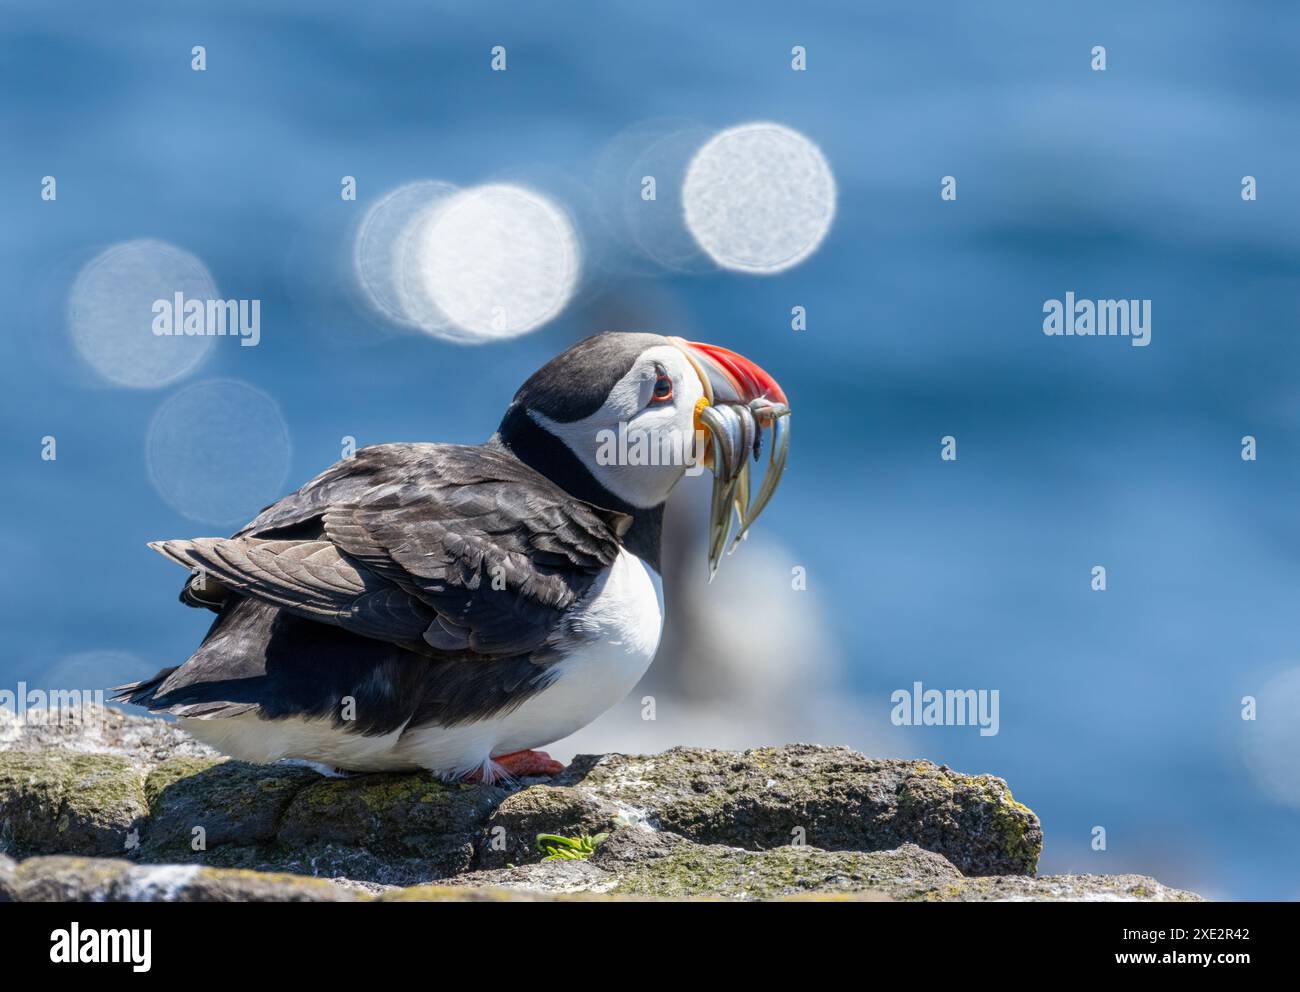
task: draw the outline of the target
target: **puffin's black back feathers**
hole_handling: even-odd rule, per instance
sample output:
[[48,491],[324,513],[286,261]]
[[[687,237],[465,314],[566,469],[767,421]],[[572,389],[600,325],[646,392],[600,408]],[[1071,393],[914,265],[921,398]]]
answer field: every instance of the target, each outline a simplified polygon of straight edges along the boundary
[[560,657],[561,619],[615,559],[632,518],[581,502],[498,445],[393,444],[363,448],[262,513],[232,538],[158,542],[154,549],[191,569],[206,572],[205,600],[229,593],[204,643],[186,666],[123,690],[127,700],[190,716],[234,715],[256,701],[264,716],[337,713],[341,697],[370,692],[366,732],[384,733],[418,716],[444,723],[477,717],[517,704],[545,685],[545,668]]

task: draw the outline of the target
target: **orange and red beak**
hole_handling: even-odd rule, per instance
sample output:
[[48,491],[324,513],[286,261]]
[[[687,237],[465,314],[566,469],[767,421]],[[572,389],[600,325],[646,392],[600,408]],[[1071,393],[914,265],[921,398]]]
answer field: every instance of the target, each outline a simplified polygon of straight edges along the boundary
[[[728,540],[732,551],[770,500],[784,470],[789,446],[789,407],[786,395],[770,374],[750,360],[726,348],[677,338],[670,338],[692,364],[700,379],[704,394],[695,411],[695,429],[704,435],[703,463],[713,470],[714,482],[709,531],[710,581],[715,573]],[[764,429],[771,431],[769,462],[756,497],[750,501],[750,460],[758,462]]]
[[773,377],[755,363],[733,351],[719,346],[677,338],[671,338],[692,362],[700,376],[708,403],[741,403],[747,405],[756,399],[763,399],[788,406],[786,395]]

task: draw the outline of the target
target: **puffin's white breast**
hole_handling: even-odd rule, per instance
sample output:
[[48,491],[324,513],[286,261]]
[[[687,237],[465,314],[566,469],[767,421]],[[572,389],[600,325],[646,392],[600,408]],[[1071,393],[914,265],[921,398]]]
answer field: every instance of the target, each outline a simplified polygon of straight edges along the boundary
[[490,757],[543,746],[573,733],[622,700],[638,682],[652,661],[660,639],[663,615],[662,584],[657,574],[637,557],[623,549],[609,570],[599,578],[581,605],[566,618],[571,628],[581,633],[572,651],[554,666],[551,684],[510,712],[464,726],[448,727],[429,725],[407,730],[398,741],[394,756],[418,767],[464,772],[481,766]]

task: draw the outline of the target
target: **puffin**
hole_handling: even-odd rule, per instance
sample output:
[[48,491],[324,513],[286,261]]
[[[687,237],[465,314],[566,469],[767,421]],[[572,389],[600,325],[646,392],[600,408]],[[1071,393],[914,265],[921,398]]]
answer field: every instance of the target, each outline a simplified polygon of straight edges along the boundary
[[[163,540],[148,546],[189,571],[179,599],[217,615],[197,650],[183,663],[113,690],[117,700],[173,715],[190,735],[236,759],[265,764],[290,759],[339,773],[427,770],[446,780],[497,782],[557,774],[564,766],[539,749],[574,732],[623,699],[644,675],[658,648],[663,618],[660,547],[665,502],[693,465],[714,473],[708,536],[709,580],[770,500],[786,464],[790,410],[784,391],[764,369],[729,349],[654,333],[606,332],[582,340],[545,364],[516,392],[495,433],[483,444],[391,443],[362,447],[264,510],[231,537]],[[770,440],[758,491],[751,484],[751,468],[761,464],[764,437]]]

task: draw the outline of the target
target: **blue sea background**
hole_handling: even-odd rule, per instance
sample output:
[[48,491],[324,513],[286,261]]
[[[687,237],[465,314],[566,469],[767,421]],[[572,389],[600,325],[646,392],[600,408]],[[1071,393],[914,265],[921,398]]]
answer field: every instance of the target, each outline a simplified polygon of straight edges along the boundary
[[[795,407],[794,454],[780,493],[758,527],[806,576],[839,659],[839,692],[857,702],[862,742],[1004,777],[1044,821],[1043,871],[1142,872],[1213,896],[1300,898],[1296,752],[1265,756],[1284,783],[1268,789],[1244,756],[1267,720],[1274,740],[1295,742],[1296,699],[1267,692],[1272,680],[1300,664],[1300,335],[1298,8],[1283,4],[853,4],[225,2],[173,3],[7,3],[0,19],[0,405],[1,416],[0,687],[45,683],[86,652],[120,652],[151,670],[187,657],[207,619],[174,603],[180,574],[143,543],[212,532],[173,510],[151,486],[143,449],[150,416],[182,383],[155,390],[109,388],[73,365],[64,337],[68,288],[79,267],[105,246],[142,236],[168,241],[203,259],[225,296],[262,300],[261,345],[219,341],[199,374],[247,381],[277,401],[293,439],[287,490],[339,458],[339,439],[476,441],[489,435],[518,383],[572,340],[611,326],[676,333],[738,349],[777,375]],[[341,264],[359,215],[391,187],[427,176],[465,185],[502,178],[534,184],[571,206],[582,227],[588,278],[572,306],[541,330],[511,342],[470,348],[392,331],[356,304]],[[664,118],[715,129],[752,120],[777,120],[819,144],[839,184],[838,216],[819,253],[773,277],[621,265],[590,204],[603,151],[628,127]],[[1001,730],[990,738],[966,728],[893,728],[888,695],[915,683],[1000,690]],[[1046,338],[1041,329],[1044,300],[1077,295],[1153,300],[1153,341]],[[507,46],[509,71],[489,72],[489,49]],[[1260,721],[1241,720],[1244,695],[1260,698]],[[58,437],[58,461],[40,460],[42,436]],[[1259,201],[1241,200],[1242,176],[1258,177]],[[942,436],[958,438],[957,462],[939,459]],[[357,202],[339,198],[343,175],[358,177]],[[808,330],[789,329],[793,305],[807,306]],[[807,71],[790,70],[791,46],[807,47]],[[190,71],[193,45],[207,46],[207,71]],[[1107,71],[1090,71],[1092,46],[1107,47]],[[944,175],[958,178],[957,201],[939,199]],[[1258,438],[1258,461],[1239,457],[1245,434]],[[57,201],[40,199],[44,175],[58,177]],[[1109,572],[1104,594],[1089,587],[1094,564]]]

